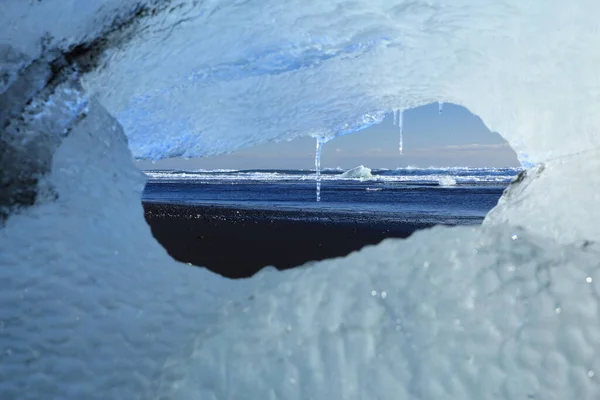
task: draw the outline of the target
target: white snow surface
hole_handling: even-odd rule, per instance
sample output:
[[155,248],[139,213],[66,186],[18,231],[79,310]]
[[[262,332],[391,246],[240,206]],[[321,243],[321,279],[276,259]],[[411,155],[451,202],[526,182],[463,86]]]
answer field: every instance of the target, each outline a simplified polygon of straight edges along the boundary
[[[128,31],[128,38],[110,46],[99,68],[84,77],[86,116],[58,122],[75,124],[54,156],[51,172],[41,181],[39,203],[10,216],[0,233],[0,399],[421,399],[600,399],[599,232],[597,160],[600,121],[599,24],[600,3],[595,0],[561,1],[482,0],[234,1],[173,1],[158,14],[140,19]],[[133,166],[121,123],[134,156],[154,158],[216,154],[271,139],[283,140],[309,134],[326,137],[350,132],[379,121],[384,112],[405,109],[436,101],[465,105],[506,138],[524,161],[544,162],[521,182],[513,184],[482,227],[425,230],[404,241],[391,240],[348,256],[281,273],[269,269],[246,281],[228,281],[201,269],[175,263],[153,239],[144,221],[139,197],[145,177]],[[42,35],[50,46],[64,50],[98,35],[115,17],[129,14],[139,2],[108,0],[93,2],[4,0],[0,17],[0,95],[42,50]]]

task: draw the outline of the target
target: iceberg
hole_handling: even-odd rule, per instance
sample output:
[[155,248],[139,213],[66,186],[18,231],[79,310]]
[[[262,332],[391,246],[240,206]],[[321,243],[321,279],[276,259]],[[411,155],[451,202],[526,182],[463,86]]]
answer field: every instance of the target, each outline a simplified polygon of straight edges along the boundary
[[[600,324],[598,311],[600,236],[599,190],[600,98],[598,24],[600,5],[596,0],[505,0],[273,1],[100,0],[96,2],[3,0],[0,16],[0,224],[0,398],[121,399],[431,399],[600,398],[598,347]],[[134,158],[195,157],[218,154],[270,140],[286,140],[308,135],[330,139],[380,122],[386,113],[436,102],[461,104],[480,116],[490,129],[501,133],[530,169],[515,179],[481,227],[437,228],[419,233],[404,241],[390,240],[348,256],[284,272],[265,270],[248,280],[231,281],[174,261],[151,236],[139,199],[146,177],[132,165]]]

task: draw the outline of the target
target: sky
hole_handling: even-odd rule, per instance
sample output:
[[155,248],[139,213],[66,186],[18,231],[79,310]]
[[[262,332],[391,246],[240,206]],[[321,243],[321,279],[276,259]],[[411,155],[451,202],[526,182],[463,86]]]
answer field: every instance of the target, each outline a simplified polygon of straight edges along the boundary
[[[480,118],[471,113],[463,107],[446,103],[440,115],[437,103],[404,111],[404,151],[402,156],[398,150],[399,138],[399,128],[393,124],[392,114],[388,115],[382,123],[354,133],[336,138],[323,146],[321,164],[322,168],[351,168],[362,165],[372,168],[394,168],[410,166],[421,167],[435,166],[440,167],[460,166],[475,167],[502,167],[519,166],[516,155],[505,140],[497,133],[489,131]],[[315,138],[305,137],[288,142],[273,142],[261,144],[225,155],[187,160],[177,158],[164,160],[154,163],[147,161],[141,161],[136,164],[143,169],[314,169]]]

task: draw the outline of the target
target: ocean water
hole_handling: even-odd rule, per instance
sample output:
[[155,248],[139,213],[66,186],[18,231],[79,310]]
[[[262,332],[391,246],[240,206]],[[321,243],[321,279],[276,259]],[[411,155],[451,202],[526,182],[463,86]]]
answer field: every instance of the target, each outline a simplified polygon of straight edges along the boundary
[[326,169],[321,172],[321,192],[320,201],[316,202],[316,183],[314,170],[210,170],[185,171],[163,170],[145,171],[149,178],[141,200],[145,202],[225,206],[245,209],[294,210],[314,213],[341,214],[381,217],[393,216],[407,220],[417,219],[435,223],[479,223],[495,205],[510,181],[521,170],[514,168],[405,168],[393,170],[383,169],[372,170],[361,166],[350,170]]

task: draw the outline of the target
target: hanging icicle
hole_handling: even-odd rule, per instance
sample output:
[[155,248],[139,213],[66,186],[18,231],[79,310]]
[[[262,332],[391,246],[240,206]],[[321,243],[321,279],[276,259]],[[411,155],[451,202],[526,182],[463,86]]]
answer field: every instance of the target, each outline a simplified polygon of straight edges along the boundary
[[320,203],[321,196],[320,198],[321,182],[321,153],[322,147],[325,142],[322,137],[316,137],[316,144],[315,167],[315,172],[316,172],[315,176],[316,182],[316,201]]
[[403,154],[403,112],[401,109],[398,113],[398,117],[399,137],[399,150],[400,154]]
[[400,154],[403,154],[403,110],[399,109],[393,109],[393,125],[398,127],[399,129],[399,148]]
[[438,102],[438,110],[439,114],[441,114],[443,110],[444,103],[442,102]]

